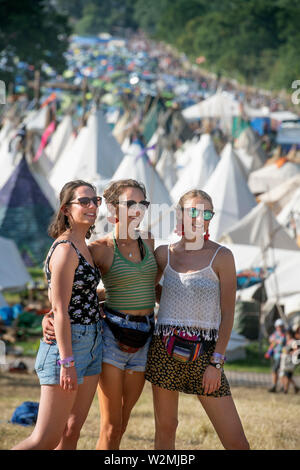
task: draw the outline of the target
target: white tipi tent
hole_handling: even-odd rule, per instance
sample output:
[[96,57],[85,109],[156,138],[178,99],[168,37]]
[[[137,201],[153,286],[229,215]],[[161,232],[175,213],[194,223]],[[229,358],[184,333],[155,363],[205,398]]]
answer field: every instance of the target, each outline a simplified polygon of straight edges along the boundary
[[205,118],[215,118],[228,117],[239,116],[241,113],[240,105],[231,95],[226,92],[221,92],[219,91],[212,96],[194,105],[183,110],[182,113],[185,119],[189,121],[191,120]]
[[275,214],[279,214],[286,206],[292,198],[295,192],[300,186],[300,172],[265,193],[259,195],[257,199],[262,202],[264,202],[270,205],[272,209]]
[[167,189],[171,191],[177,181],[177,177],[176,166],[175,158],[171,150],[165,148],[162,153],[156,166],[155,165],[156,170],[163,181]]
[[50,161],[54,164],[56,163],[59,157],[62,153],[67,144],[69,139],[72,134],[73,130],[72,119],[68,113],[62,120],[57,127],[52,137],[50,143],[46,147],[44,152]]
[[[151,204],[142,226],[152,232],[155,237],[167,239],[170,233],[173,229],[173,222],[169,220],[170,209],[172,202],[166,187],[140,145],[133,143],[130,147],[129,151],[122,161],[117,170],[112,177],[112,181],[129,178],[142,182],[145,186],[147,194],[147,198]],[[165,214],[165,224],[161,225],[163,220]]]
[[27,283],[32,282],[32,279],[28,272],[19,252],[16,244],[13,240],[2,237],[0,237],[0,257],[1,261],[0,266],[0,290],[14,290],[21,289],[25,287]]
[[203,188],[212,198],[214,207],[215,215],[210,224],[211,239],[216,241],[220,239],[221,235],[229,230],[232,226],[249,212],[256,204],[255,198],[249,189],[246,181],[239,161],[232,148],[232,144],[227,143],[221,154],[221,158],[219,163],[206,184]]
[[253,172],[249,175],[248,184],[253,194],[258,194],[266,192],[290,178],[296,174],[300,174],[300,164],[287,161],[282,167],[278,167],[276,163],[267,165],[260,169]]
[[91,182],[101,179],[111,178],[118,167],[123,157],[123,153],[119,145],[111,134],[111,130],[105,121],[102,111],[98,110],[93,112],[89,117],[87,125],[81,129],[77,137],[74,141],[72,145],[68,147],[68,151],[64,152],[53,169],[50,176],[50,182],[58,193],[64,184],[71,180],[79,178]]
[[191,154],[189,162],[181,174],[180,177],[171,192],[171,196],[174,202],[177,203],[180,197],[186,192],[191,189],[202,189],[217,166],[220,160],[219,156],[217,154],[210,134],[202,134],[198,143],[196,143],[190,151]]
[[263,203],[260,203],[255,207],[244,217],[222,235],[221,240],[229,243],[233,243],[259,246],[263,251],[270,247],[288,250],[300,250],[296,243],[288,234],[284,227],[278,223],[274,214],[267,204]]

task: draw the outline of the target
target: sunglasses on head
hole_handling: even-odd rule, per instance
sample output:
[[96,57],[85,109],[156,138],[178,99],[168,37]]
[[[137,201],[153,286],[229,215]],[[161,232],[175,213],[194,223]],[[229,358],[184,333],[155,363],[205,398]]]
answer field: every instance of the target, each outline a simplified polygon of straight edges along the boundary
[[79,204],[83,207],[88,207],[92,201],[96,207],[97,207],[101,205],[102,201],[102,197],[98,196],[96,196],[91,198],[89,197],[81,197],[77,198],[77,201],[72,201],[68,204]]
[[137,202],[137,201],[132,200],[128,200],[126,201],[119,201],[118,204],[125,205],[128,207],[126,208],[130,208],[134,206],[139,206],[143,208],[143,209],[147,209],[149,207],[150,203],[150,202],[145,200]]
[[192,207],[186,209],[188,216],[192,218],[196,218],[201,215],[203,217],[204,221],[209,221],[213,218],[214,214],[215,213],[211,210],[205,210],[203,211],[194,207]]

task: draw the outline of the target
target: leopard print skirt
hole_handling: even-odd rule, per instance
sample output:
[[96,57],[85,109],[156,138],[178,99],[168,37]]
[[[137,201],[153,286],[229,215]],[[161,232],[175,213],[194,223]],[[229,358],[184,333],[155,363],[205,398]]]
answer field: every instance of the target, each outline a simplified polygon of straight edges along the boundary
[[210,394],[204,394],[202,383],[203,375],[210,361],[210,357],[214,351],[215,344],[211,344],[208,349],[193,362],[183,362],[170,356],[166,350],[160,336],[154,335],[151,342],[149,350],[145,374],[146,379],[153,384],[171,391],[176,391],[191,394],[216,397],[221,397],[231,395],[230,387],[224,372],[222,369],[221,384],[219,389]]

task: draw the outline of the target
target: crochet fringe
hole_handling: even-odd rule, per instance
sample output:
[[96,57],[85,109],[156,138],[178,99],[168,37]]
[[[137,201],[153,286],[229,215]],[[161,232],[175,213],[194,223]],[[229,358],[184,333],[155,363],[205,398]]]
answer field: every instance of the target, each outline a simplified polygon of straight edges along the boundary
[[168,335],[173,333],[175,329],[188,335],[192,336],[197,335],[198,337],[208,341],[216,341],[218,338],[218,330],[209,328],[191,327],[184,325],[179,325],[173,326],[175,325],[156,324],[154,334],[157,335],[163,334],[164,335]]

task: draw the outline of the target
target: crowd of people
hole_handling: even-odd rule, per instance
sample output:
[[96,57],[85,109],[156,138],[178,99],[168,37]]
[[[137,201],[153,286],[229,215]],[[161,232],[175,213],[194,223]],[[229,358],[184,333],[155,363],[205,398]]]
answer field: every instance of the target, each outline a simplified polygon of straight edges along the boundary
[[[280,317],[274,322],[275,330],[269,338],[270,345],[265,357],[272,359],[272,386],[269,390],[269,392],[274,393],[281,391],[287,395],[290,386],[292,383],[295,393],[298,393],[300,389],[293,378],[294,371],[300,362],[300,322],[295,322],[293,325],[286,328],[284,321]],[[279,384],[279,389],[277,388]]]
[[[44,263],[52,309],[43,321],[43,336],[37,356],[35,368],[41,385],[41,396],[36,426],[29,437],[15,446],[14,450],[37,449],[75,449],[97,388],[100,411],[100,433],[96,448],[100,450],[119,449],[132,410],[141,394],[146,380],[152,384],[155,422],[155,449],[174,449],[178,422],[178,400],[180,392],[196,395],[212,423],[221,442],[226,449],[248,450],[249,446],[224,372],[225,352],[232,331],[236,289],[236,273],[233,255],[229,249],[209,239],[209,226],[214,215],[213,202],[206,192],[196,189],[183,194],[177,205],[177,233],[180,237],[179,242],[159,246],[155,249],[152,235],[138,230],[149,204],[143,184],[131,179],[110,182],[103,195],[110,211],[109,218],[114,224],[114,231],[88,245],[87,240],[91,234],[102,199],[91,184],[80,180],[67,183],[60,192],[60,207],[48,231],[55,240]],[[160,305],[156,317],[153,310],[157,301]],[[101,276],[105,288],[97,290]]]

